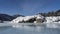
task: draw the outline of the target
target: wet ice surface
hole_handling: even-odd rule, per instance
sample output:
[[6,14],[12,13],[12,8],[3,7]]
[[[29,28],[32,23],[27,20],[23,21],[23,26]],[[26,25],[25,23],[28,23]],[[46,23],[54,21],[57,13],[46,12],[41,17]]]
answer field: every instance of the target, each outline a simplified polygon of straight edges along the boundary
[[[0,34],[60,34],[60,27],[59,29],[60,25],[60,24],[45,24],[44,26],[44,24],[40,26],[24,26],[16,24],[18,25],[14,26],[7,26],[9,25],[5,26],[0,26]],[[45,27],[45,25],[46,25],[46,26]],[[56,26],[56,27],[55,28],[55,26]]]

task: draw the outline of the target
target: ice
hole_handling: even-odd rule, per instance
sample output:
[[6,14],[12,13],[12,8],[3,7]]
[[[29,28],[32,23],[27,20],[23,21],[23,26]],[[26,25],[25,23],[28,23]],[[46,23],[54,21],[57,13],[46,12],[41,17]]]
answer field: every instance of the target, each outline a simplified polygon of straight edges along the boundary
[[56,23],[50,23],[46,24],[46,27],[49,28],[59,28],[60,30],[60,24]]

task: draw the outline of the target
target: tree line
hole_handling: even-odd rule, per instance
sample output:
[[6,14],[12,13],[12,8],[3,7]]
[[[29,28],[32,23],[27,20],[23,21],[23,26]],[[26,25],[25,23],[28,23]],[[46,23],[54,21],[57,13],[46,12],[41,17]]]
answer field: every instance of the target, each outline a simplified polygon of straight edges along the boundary
[[53,11],[46,13],[38,13],[41,14],[43,16],[47,17],[48,16],[60,16],[60,10],[56,10],[58,11]]

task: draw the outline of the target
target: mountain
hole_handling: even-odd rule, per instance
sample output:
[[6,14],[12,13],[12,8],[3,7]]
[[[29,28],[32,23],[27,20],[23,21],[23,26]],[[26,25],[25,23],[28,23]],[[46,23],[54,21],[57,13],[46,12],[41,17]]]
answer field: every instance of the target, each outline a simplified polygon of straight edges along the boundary
[[[57,11],[48,12],[48,13],[40,13],[32,16],[14,15],[15,19],[11,21],[11,23],[21,23],[24,22],[24,23],[29,23],[30,22],[30,23],[33,23],[34,22],[35,23],[35,22],[39,22],[40,23],[44,22],[44,21],[49,21],[52,18],[52,21],[54,21],[55,20],[55,18],[58,18],[58,17],[56,17],[56,16],[60,16],[60,10]],[[56,19],[56,21],[59,21],[59,19]],[[43,19],[40,19],[43,18]],[[55,16],[53,17],[53,16]],[[47,18],[48,17],[48,19]],[[37,18],[39,18],[37,19]],[[54,20],[53,19],[54,18]],[[48,20],[48,19],[50,19]]]
[[58,11],[53,11],[46,13],[38,13],[41,14],[43,16],[47,17],[50,16],[60,16],[60,10],[56,10]]
[[20,16],[23,17],[25,16],[22,15],[16,15],[18,14],[11,16],[7,14],[0,14],[0,20],[3,21],[11,21],[16,18]]
[[39,14],[37,15],[28,16],[22,17],[20,16],[15,19],[14,19],[9,23],[34,23],[34,21],[37,22],[37,21],[41,23],[44,21],[44,16],[43,16]]
[[[18,19],[18,16],[19,18],[22,18],[18,20],[21,20],[22,19],[22,22],[24,17],[24,20],[28,19],[27,22],[31,21],[30,22],[32,22],[35,21],[34,15],[33,18],[32,18],[32,16],[24,16],[24,15],[19,15],[19,14],[13,15],[13,16],[11,16],[7,14],[0,14],[0,19],[1,21],[11,21],[17,18]],[[38,13],[39,15],[42,15],[43,17],[50,17],[50,16],[60,16],[60,10],[49,12],[48,13]],[[30,18],[31,17],[32,19],[28,19],[28,17]],[[37,17],[37,16],[36,16]]]
[[13,17],[9,15],[5,14],[0,14],[0,20],[5,21],[9,21],[13,20]]
[[23,15],[15,14],[17,15],[13,15],[14,19],[18,17],[26,17]]

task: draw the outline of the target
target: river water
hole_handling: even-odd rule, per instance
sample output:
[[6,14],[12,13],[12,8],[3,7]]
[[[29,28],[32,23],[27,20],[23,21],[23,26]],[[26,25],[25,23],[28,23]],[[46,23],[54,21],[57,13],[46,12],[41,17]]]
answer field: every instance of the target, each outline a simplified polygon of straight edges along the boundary
[[[52,26],[48,24],[50,26],[45,27],[47,26],[23,26],[19,25],[15,27],[9,26],[0,26],[0,34],[60,34],[60,28],[58,28],[54,26],[52,28]],[[60,26],[59,25],[59,27],[60,27]],[[49,29],[49,27],[50,27],[50,28]]]

